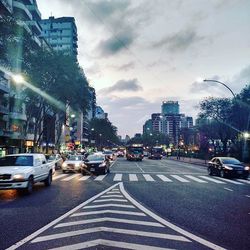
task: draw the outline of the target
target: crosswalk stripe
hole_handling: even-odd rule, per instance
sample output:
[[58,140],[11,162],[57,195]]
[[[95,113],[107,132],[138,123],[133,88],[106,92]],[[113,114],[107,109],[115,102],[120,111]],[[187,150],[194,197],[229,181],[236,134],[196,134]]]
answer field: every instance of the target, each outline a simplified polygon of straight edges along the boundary
[[250,184],[250,181],[248,180],[242,179],[238,179],[236,180],[244,183],[249,184]]
[[93,203],[107,202],[112,201],[125,202],[129,202],[125,199],[116,199],[110,198],[112,199],[105,199],[95,200]]
[[115,174],[113,181],[121,181],[122,179],[122,174]]
[[171,176],[181,182],[190,182],[190,181],[183,178],[177,175],[171,175]]
[[157,222],[142,221],[125,219],[116,218],[106,217],[102,217],[104,218],[99,218],[84,220],[82,220],[67,222],[57,224],[54,228],[66,227],[78,225],[82,225],[95,223],[104,222],[114,222],[130,224],[137,225],[151,226],[158,227],[164,227],[163,225]]
[[[224,181],[235,184],[240,185],[245,185],[243,183],[231,180],[224,178],[223,177],[223,181]],[[219,177],[214,177],[217,179],[219,179]]]
[[167,177],[163,175],[157,175],[162,181],[167,182],[172,182],[172,180]]
[[95,179],[95,181],[101,181],[107,176],[105,175],[99,175],[101,176],[97,176]]
[[199,177],[207,180],[210,181],[220,184],[227,184],[225,182],[218,180],[215,179],[207,176],[199,176]]
[[196,177],[190,175],[186,175],[184,176],[199,183],[207,183],[207,181],[202,180]]
[[129,180],[132,181],[138,181],[137,175],[135,174],[129,174]]
[[119,210],[120,211],[116,210],[100,210],[96,211],[86,212],[82,212],[76,213],[71,215],[70,217],[74,217],[81,216],[92,215],[108,213],[115,214],[129,215],[138,216],[147,216],[144,213],[138,212],[123,211]]
[[53,176],[53,180],[56,180],[60,178],[68,176],[69,175],[62,174],[58,174],[60,175]]
[[81,175],[82,174],[75,174],[73,175],[68,177],[64,179],[61,180],[63,181],[68,181],[72,179]]
[[144,177],[146,181],[152,181],[150,182],[155,181],[151,176],[152,175],[147,174],[143,174]]
[[90,176],[84,176],[80,178],[79,177],[79,181],[84,181],[90,178]]

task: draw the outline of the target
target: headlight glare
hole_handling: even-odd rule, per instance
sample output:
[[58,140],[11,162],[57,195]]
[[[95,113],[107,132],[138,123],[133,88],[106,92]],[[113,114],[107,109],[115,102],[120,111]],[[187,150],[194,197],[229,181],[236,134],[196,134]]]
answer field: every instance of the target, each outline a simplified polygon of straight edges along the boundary
[[244,170],[248,170],[249,172],[250,168],[249,165],[248,167],[247,165],[244,169]]
[[15,174],[14,176],[13,174],[13,179],[18,180],[24,180],[25,178],[23,174]]
[[228,166],[224,166],[225,169],[228,170],[233,170],[233,168]]

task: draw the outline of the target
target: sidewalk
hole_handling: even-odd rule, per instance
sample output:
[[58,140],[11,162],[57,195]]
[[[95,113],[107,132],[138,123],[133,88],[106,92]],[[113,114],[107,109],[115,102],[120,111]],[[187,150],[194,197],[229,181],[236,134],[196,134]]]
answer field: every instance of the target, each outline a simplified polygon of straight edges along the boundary
[[208,161],[208,160],[206,161],[202,159],[193,158],[185,157],[180,157],[180,159],[176,159],[178,158],[175,156],[171,156],[167,158],[165,159],[167,159],[176,161],[189,163],[199,165],[206,167],[208,164],[207,165]]

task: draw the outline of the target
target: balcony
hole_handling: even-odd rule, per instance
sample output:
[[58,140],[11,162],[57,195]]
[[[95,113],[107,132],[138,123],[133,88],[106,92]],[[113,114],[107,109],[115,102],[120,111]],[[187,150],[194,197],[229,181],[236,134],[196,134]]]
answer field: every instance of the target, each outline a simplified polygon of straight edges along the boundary
[[42,31],[42,29],[38,22],[33,20],[31,21],[26,21],[26,23],[30,28],[32,30],[33,34],[40,35]]
[[11,112],[9,114],[10,119],[15,120],[19,120],[26,121],[27,119],[26,114],[23,113]]
[[0,105],[0,114],[5,114],[3,115],[9,114],[9,112],[8,107],[1,104]]
[[22,2],[13,1],[13,6],[15,15],[20,18],[24,21],[32,20],[33,19],[32,15],[28,9],[25,4],[21,3]]
[[0,92],[5,93],[9,93],[10,90],[7,82],[2,79],[0,79]]
[[41,13],[36,5],[27,5],[27,9],[32,13],[34,21],[35,20],[41,20]]

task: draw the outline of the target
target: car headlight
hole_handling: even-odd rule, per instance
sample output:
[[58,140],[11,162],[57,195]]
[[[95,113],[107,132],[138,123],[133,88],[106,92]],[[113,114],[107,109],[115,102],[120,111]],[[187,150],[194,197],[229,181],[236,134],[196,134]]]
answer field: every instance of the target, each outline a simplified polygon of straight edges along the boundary
[[64,163],[63,162],[62,167],[67,167],[67,165],[68,164]]
[[225,169],[229,170],[233,170],[233,168],[228,166],[224,166]]
[[103,163],[98,166],[100,167],[105,167],[105,163]]
[[250,167],[248,166],[247,166],[243,169],[249,171],[250,169]]
[[13,174],[13,179],[16,180],[24,180],[25,178],[23,174],[15,174],[14,176]]
[[81,164],[80,163],[76,163],[75,165],[76,167],[80,167]]

